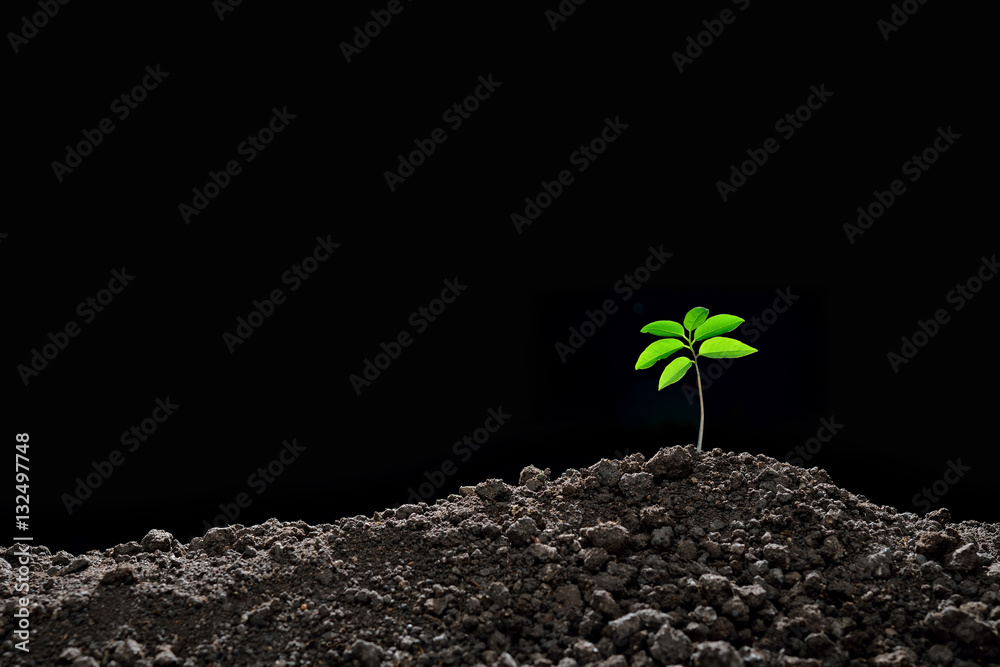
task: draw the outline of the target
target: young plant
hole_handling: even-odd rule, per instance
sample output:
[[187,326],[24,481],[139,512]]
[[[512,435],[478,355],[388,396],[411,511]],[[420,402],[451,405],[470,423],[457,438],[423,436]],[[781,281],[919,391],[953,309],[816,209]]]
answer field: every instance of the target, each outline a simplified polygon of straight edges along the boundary
[[[735,329],[745,321],[741,318],[725,314],[709,317],[708,309],[696,306],[686,314],[682,325],[674,321],[664,320],[653,322],[643,327],[639,332],[652,334],[663,338],[649,345],[641,354],[635,366],[636,370],[649,368],[658,361],[669,357],[682,348],[686,348],[691,351],[693,358],[681,357],[675,359],[666,366],[659,380],[658,390],[679,381],[693,364],[696,369],[700,408],[701,412],[697,445],[697,452],[702,451],[702,441],[704,422],[704,408],[701,383],[697,360],[699,356],[710,358],[735,358],[750,355],[758,350],[737,340],[720,335]],[[696,353],[692,344],[703,341]]]

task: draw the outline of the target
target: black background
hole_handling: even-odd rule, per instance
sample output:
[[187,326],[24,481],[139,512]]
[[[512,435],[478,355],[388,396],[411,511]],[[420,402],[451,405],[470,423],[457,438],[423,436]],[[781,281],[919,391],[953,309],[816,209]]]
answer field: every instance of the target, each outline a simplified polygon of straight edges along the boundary
[[[760,350],[731,364],[706,391],[705,447],[765,454],[783,460],[831,419],[843,426],[805,465],[825,467],[838,485],[907,512],[948,506],[957,519],[997,520],[993,319],[1000,287],[991,280],[959,309],[946,296],[996,254],[992,122],[981,122],[990,90],[979,20],[946,3],[927,3],[885,40],[878,24],[894,7],[716,2],[693,7],[633,6],[590,0],[553,28],[540,4],[468,6],[410,2],[348,63],[341,46],[385,4],[339,3],[334,7],[243,2],[220,18],[213,4],[66,4],[15,53],[7,36],[7,206],[0,233],[0,269],[5,289],[3,436],[9,463],[7,544],[15,534],[76,553],[134,539],[157,527],[187,541],[245,492],[252,501],[234,521],[248,526],[271,517],[320,523],[402,504],[430,478],[444,483],[423,497],[429,502],[493,476],[513,484],[525,464],[562,470],[697,439],[698,406],[679,384],[656,391],[660,368],[635,371],[636,357],[654,338],[638,330],[651,320],[681,319],[692,306],[773,323],[729,334]],[[30,530],[14,530],[16,433],[30,433]],[[188,225],[177,208],[234,158],[243,169]],[[440,126],[448,138],[393,192],[383,174]],[[853,244],[843,227],[897,178],[908,188]],[[886,358],[940,308],[952,318],[897,373]],[[716,184],[772,136],[781,148],[724,202]],[[518,231],[510,217],[566,168],[575,178],[535,221]],[[286,301],[231,353],[222,337],[276,288]],[[349,380],[404,330],[414,341],[359,394]],[[116,127],[60,182],[52,167],[106,116]],[[902,164],[932,144],[941,127],[961,136],[915,183],[902,173]],[[124,267],[135,279],[89,324],[75,310]],[[110,104],[158,65],[168,75],[124,120],[114,117]],[[341,245],[296,291],[282,281],[283,273],[312,253],[319,236]],[[726,8],[736,17],[681,73],[673,57]],[[562,360],[556,348],[609,298],[618,308],[581,348]],[[20,370],[71,319],[82,331],[25,384]],[[167,397],[180,407],[132,452],[119,439]],[[276,107],[295,117],[250,164],[236,147],[268,124]],[[608,118],[628,126],[582,173],[569,156],[600,134]],[[456,130],[441,115],[475,91],[480,75],[501,84]],[[775,122],[808,101],[812,85],[833,93],[790,138],[776,131]],[[467,461],[451,445],[484,425],[489,408],[511,416]],[[454,280],[468,287],[422,332],[408,320]],[[65,498],[117,448],[125,461],[68,512]],[[628,299],[614,287],[660,247],[672,256]],[[263,488],[248,481],[293,439],[304,450]],[[969,468],[937,501],[918,506],[913,499],[957,461]],[[4,8],[4,32],[19,32],[38,4],[18,1]],[[785,312],[770,320],[779,290],[797,297]],[[455,474],[434,474],[450,459]]]

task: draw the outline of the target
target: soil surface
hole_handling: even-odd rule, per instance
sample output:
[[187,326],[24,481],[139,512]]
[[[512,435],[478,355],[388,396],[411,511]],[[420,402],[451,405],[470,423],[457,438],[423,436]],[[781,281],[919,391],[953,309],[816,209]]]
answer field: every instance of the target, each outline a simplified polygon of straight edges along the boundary
[[563,472],[559,478],[529,465],[514,486],[493,478],[433,504],[408,505],[316,526],[272,519],[262,525],[216,528],[184,545],[164,531],[152,530],[141,540],[77,556],[39,546],[29,547],[28,653],[18,649],[20,545],[0,550],[0,664],[7,666],[348,665],[355,667],[466,665],[638,667],[668,665],[703,667],[765,666],[983,666],[1000,664],[1000,524],[952,523],[946,508],[920,516],[875,504],[835,486],[822,468],[801,469],[762,455],[696,451],[692,446],[663,448],[647,461],[641,453]]

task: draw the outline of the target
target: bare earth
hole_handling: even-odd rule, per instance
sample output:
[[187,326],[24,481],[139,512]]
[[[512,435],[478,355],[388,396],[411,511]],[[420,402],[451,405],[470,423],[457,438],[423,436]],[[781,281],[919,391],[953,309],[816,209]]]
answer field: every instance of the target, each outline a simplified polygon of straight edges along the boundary
[[152,530],[141,540],[78,556],[30,547],[30,652],[19,651],[16,580],[21,547],[0,548],[0,666],[345,665],[364,667],[463,665],[636,667],[667,665],[710,667],[785,665],[828,667],[869,665],[974,667],[1000,664],[1000,525],[969,521],[952,524],[946,508],[921,516],[873,504],[832,484],[824,470],[793,467],[768,457],[714,450],[700,453],[690,446],[664,448],[647,461],[641,453],[565,472],[557,479],[529,465],[515,487],[492,479],[432,504],[408,505],[316,526],[272,520],[257,526],[232,525],[183,544],[164,531]]

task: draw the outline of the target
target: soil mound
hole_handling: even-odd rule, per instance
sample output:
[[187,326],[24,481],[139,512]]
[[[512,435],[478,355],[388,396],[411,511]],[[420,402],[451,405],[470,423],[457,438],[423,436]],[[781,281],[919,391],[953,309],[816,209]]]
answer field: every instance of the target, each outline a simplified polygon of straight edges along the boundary
[[952,523],[946,508],[922,516],[878,505],[835,486],[822,468],[801,469],[765,456],[715,450],[700,453],[691,446],[664,448],[647,460],[641,453],[563,472],[559,479],[530,465],[514,486],[492,478],[432,504],[409,505],[320,525],[272,520],[260,525],[216,528],[184,545],[164,531],[152,530],[141,540],[78,556],[30,546],[29,654],[20,650],[17,580],[22,546],[0,549],[0,664],[98,666],[228,665],[389,667],[454,665],[638,667],[668,665],[703,667],[770,666],[983,666],[1000,664],[1000,524]]

